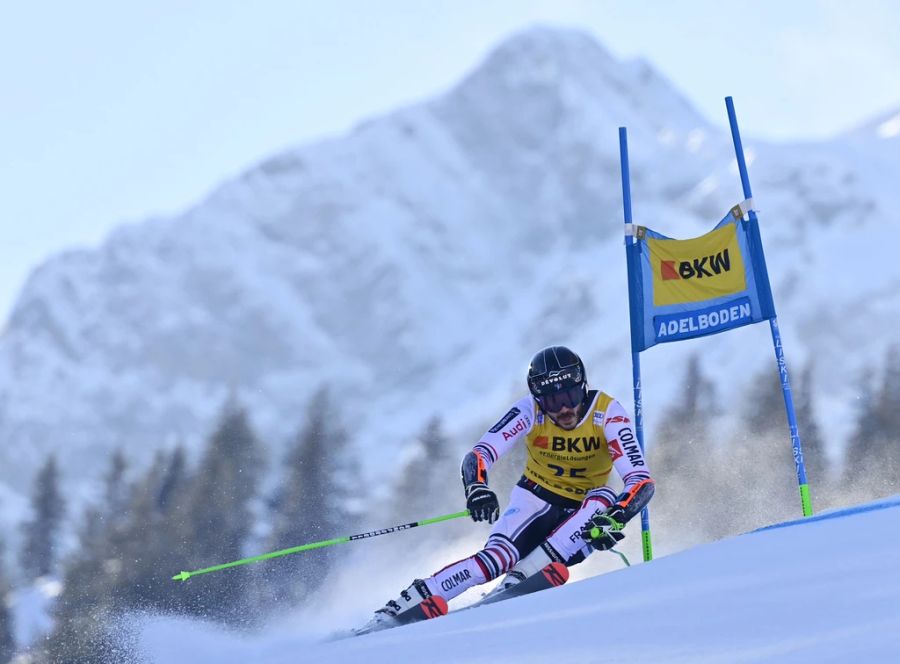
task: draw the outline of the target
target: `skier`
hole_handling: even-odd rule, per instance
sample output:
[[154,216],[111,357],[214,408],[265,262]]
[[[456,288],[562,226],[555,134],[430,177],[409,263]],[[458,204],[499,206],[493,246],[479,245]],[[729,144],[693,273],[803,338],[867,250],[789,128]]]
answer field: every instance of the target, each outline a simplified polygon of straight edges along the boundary
[[[395,626],[397,615],[436,594],[449,601],[469,588],[507,575],[494,592],[511,587],[555,561],[570,566],[582,561],[594,550],[608,550],[624,537],[620,528],[642,510],[654,493],[654,484],[623,405],[607,394],[588,388],[584,364],[578,355],[564,346],[552,346],[539,351],[530,363],[527,379],[530,395],[518,400],[463,458],[461,470],[467,506],[473,520],[494,524],[484,548],[471,556],[451,564],[425,579],[416,579],[400,596],[387,602],[360,632]],[[500,516],[497,496],[488,486],[488,472],[494,462],[522,440],[527,448],[527,461],[523,476],[512,490],[507,510]],[[613,467],[625,485],[618,494],[607,483]]]

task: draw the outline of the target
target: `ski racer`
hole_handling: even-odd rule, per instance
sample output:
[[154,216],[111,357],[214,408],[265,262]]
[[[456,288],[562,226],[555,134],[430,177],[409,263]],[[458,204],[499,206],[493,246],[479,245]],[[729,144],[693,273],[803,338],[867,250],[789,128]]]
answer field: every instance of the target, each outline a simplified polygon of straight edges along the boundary
[[[620,528],[642,510],[654,494],[654,484],[624,407],[611,396],[588,387],[584,363],[577,354],[563,346],[551,346],[536,353],[529,367],[527,379],[530,394],[516,402],[464,457],[461,469],[467,506],[473,520],[494,524],[483,550],[447,566],[427,578],[417,580],[377,612],[364,631],[395,626],[397,615],[436,594],[449,601],[469,588],[506,575],[494,593],[514,585],[554,561],[570,566],[582,561],[594,550],[608,550],[624,537]],[[488,471],[500,457],[521,442],[527,446],[527,460],[523,475],[511,492],[509,505],[501,517],[497,496],[488,486]],[[613,467],[625,485],[618,494],[607,482]]]

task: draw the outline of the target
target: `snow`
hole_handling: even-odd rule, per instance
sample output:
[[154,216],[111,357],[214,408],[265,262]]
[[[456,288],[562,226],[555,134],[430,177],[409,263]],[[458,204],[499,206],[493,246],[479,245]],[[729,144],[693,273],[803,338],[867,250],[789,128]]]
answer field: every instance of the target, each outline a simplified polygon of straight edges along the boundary
[[[828,513],[705,545],[606,574],[572,581],[560,588],[365,637],[326,642],[328,634],[366,619],[352,600],[370,593],[358,585],[358,595],[337,593],[333,603],[345,607],[343,611],[324,608],[331,624],[311,621],[309,613],[299,612],[259,635],[241,636],[185,620],[143,618],[138,621],[140,649],[150,662],[235,664],[250,661],[266,664],[324,661],[391,663],[428,661],[433,664],[471,662],[623,661],[632,663],[787,662],[897,661],[900,656],[900,576],[895,569],[900,542],[900,495],[881,501]],[[397,589],[409,582],[389,566],[375,565],[355,573],[389,580]],[[639,524],[629,526],[630,538],[639,539]],[[448,561],[455,552],[445,552]]]
[[51,614],[54,603],[62,589],[61,583],[58,579],[50,577],[42,577],[37,579],[31,584],[14,591],[9,599],[9,604],[13,611],[14,640],[20,648],[24,648],[36,642],[37,639],[49,633],[53,626],[53,621]]
[[880,138],[891,138],[900,135],[900,114],[899,114],[880,124],[876,130]]

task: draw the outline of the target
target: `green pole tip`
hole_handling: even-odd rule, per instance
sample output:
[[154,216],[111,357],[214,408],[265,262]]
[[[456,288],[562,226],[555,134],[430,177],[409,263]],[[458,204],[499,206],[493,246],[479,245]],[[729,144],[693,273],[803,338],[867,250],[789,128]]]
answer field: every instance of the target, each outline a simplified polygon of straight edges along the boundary
[[179,573],[179,574],[172,577],[173,580],[182,581],[184,581],[188,579],[191,575],[188,571],[183,571]]

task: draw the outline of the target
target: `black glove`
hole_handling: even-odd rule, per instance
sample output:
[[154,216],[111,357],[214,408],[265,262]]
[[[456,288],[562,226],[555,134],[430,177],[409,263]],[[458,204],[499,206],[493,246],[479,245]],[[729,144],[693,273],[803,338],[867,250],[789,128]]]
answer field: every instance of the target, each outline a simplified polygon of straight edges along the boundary
[[499,503],[496,494],[488,488],[486,484],[478,482],[474,482],[465,487],[467,503],[467,507],[473,520],[477,522],[485,520],[492,525],[499,517]]
[[621,531],[624,526],[624,510],[616,504],[605,510],[598,510],[582,528],[580,536],[596,550],[601,551],[611,549],[625,537]]

